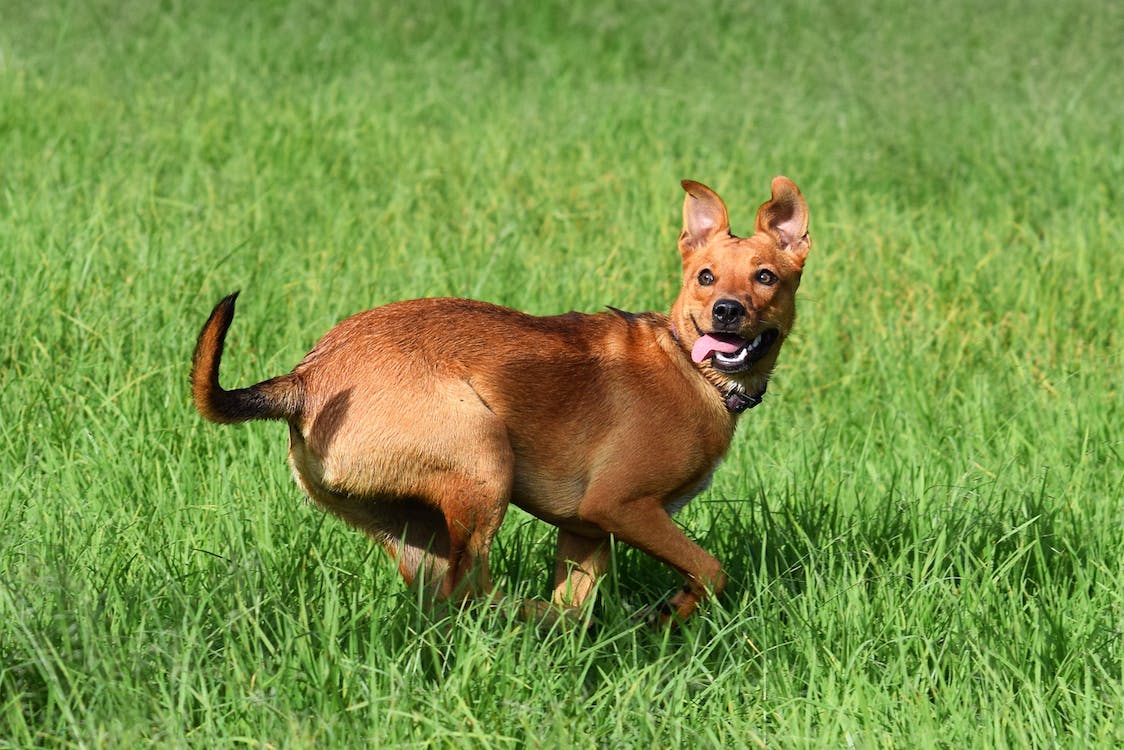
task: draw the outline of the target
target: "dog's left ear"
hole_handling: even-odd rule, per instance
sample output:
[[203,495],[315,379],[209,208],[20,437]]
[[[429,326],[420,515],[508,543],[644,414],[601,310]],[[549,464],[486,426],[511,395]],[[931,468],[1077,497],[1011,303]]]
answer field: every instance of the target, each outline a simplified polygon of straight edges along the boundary
[[771,187],[772,199],[759,207],[756,219],[756,231],[772,236],[779,246],[791,252],[795,261],[799,267],[803,267],[810,245],[808,233],[808,208],[799,188],[791,181],[783,176],[778,176],[773,179]]

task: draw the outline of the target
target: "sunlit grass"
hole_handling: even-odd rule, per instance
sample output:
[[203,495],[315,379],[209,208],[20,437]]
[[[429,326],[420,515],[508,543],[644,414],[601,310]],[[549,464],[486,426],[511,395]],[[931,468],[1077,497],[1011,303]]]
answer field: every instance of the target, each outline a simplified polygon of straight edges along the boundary
[[[1124,410],[1122,406],[1124,102],[1117,3],[837,5],[446,3],[376,7],[344,4],[8,3],[0,27],[0,258],[6,334],[0,348],[0,746],[90,746],[779,747],[1112,747],[1124,744]],[[681,177],[705,181],[728,200],[734,231],[746,232],[776,173],[794,178],[810,201],[814,246],[800,294],[800,318],[764,405],[748,414],[712,488],[677,517],[730,571],[729,590],[679,631],[649,632],[632,616],[678,584],[671,572],[632,550],[617,549],[590,631],[530,628],[501,605],[443,616],[424,611],[369,541],[303,502],[284,465],[285,430],[274,423],[222,429],[202,422],[190,406],[185,378],[195,335],[215,300],[242,289],[223,380],[243,384],[287,370],[340,317],[394,299],[451,293],[541,312],[668,308],[676,290]],[[545,595],[552,556],[551,529],[514,511],[498,537],[492,565],[512,595]]]

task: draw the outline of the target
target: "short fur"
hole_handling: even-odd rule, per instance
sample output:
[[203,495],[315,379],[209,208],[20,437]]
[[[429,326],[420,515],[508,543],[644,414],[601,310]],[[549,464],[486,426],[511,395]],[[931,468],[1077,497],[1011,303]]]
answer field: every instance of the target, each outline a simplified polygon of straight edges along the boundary
[[[706,595],[722,591],[727,579],[719,562],[681,532],[669,515],[704,488],[730,443],[739,414],[730,407],[730,394],[762,394],[795,317],[795,296],[809,247],[807,205],[795,184],[780,176],[772,182],[772,199],[759,207],[754,235],[744,239],[731,234],[723,200],[702,184],[685,180],[684,226],[679,240],[684,282],[670,314],[609,312],[538,317],[483,302],[460,299],[423,299],[390,304],[351,316],[330,330],[292,372],[243,389],[223,390],[217,379],[224,340],[232,320],[236,293],[219,302],[198,337],[191,377],[194,405],[207,420],[223,423],[275,418],[289,423],[289,459],[297,482],[313,501],[370,535],[390,553],[407,583],[423,585],[440,597],[466,598],[491,594],[488,552],[510,502],[559,528],[552,601],[561,608],[584,603],[607,566],[610,535],[672,566],[686,578],[686,586],[657,611],[664,618],[686,618]],[[776,338],[741,372],[720,366],[718,355],[691,356],[703,335],[748,342],[764,331]],[[532,611],[548,612],[546,604],[529,603]]]

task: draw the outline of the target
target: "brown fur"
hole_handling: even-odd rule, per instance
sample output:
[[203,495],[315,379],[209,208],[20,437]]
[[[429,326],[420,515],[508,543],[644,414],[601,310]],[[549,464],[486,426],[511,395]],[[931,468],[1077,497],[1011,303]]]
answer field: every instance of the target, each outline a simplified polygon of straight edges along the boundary
[[[725,400],[730,391],[762,392],[795,317],[795,295],[809,246],[806,205],[795,184],[780,176],[772,184],[772,199],[759,208],[754,235],[741,239],[730,234],[725,205],[708,187],[685,180],[684,228],[679,240],[684,283],[669,315],[614,312],[537,317],[482,302],[459,299],[424,299],[390,304],[349,317],[330,330],[292,372],[248,388],[226,391],[218,385],[218,370],[225,336],[233,316],[235,294],[221,301],[202,330],[196,347],[191,378],[195,407],[209,420],[226,423],[255,419],[283,419],[289,423],[290,461],[297,483],[317,503],[370,535],[388,550],[408,583],[417,581],[441,597],[464,598],[492,593],[487,554],[510,502],[559,528],[552,602],[560,606],[581,605],[606,567],[610,534],[673,567],[686,577],[686,586],[660,611],[681,618],[690,614],[706,594],[720,592],[727,580],[719,562],[687,537],[668,515],[702,489],[729,446],[738,419]],[[776,331],[772,347],[745,372],[723,373],[710,358],[696,364],[689,354],[702,333],[734,333],[748,342],[767,328]],[[720,320],[716,301],[737,301],[744,313],[735,320]]]

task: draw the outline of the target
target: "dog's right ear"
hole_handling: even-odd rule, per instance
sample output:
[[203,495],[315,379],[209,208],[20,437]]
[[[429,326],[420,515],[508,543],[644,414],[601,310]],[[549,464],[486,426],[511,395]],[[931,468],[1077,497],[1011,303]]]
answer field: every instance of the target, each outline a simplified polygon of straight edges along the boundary
[[729,234],[729,227],[726,206],[720,197],[706,185],[690,180],[684,180],[680,183],[687,194],[684,204],[684,226],[678,241],[680,252],[685,256],[692,251],[706,244],[711,238],[720,233]]
[[798,187],[790,180],[783,176],[776,176],[771,183],[772,199],[759,207],[756,220],[756,232],[766,234],[772,237],[780,247],[790,252],[799,267],[803,266],[810,247],[810,240],[808,234],[808,210],[807,205]]

